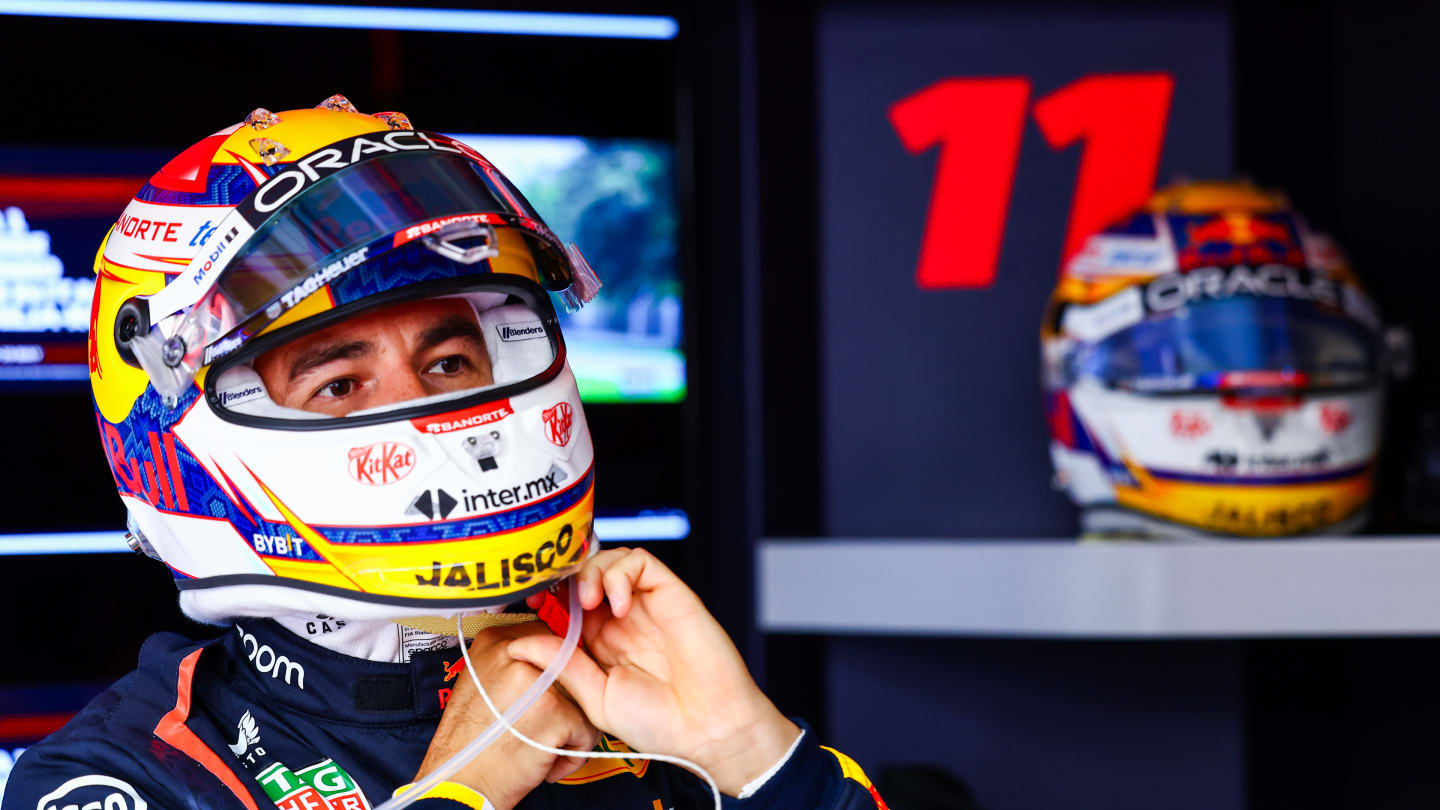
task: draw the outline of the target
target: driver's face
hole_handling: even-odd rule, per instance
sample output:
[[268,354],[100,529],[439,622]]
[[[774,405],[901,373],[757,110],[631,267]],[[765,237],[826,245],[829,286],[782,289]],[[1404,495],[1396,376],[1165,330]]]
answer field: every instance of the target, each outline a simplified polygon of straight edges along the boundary
[[253,364],[274,402],[283,406],[335,416],[432,395],[490,385],[493,380],[490,360],[471,305],[463,299],[446,298],[394,305],[359,316],[296,339],[257,358]]

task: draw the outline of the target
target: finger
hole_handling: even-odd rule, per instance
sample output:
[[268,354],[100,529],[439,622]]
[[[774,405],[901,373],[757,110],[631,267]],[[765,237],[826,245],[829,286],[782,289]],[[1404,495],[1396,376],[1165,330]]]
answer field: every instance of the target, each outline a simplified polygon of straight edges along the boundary
[[645,549],[633,549],[621,559],[606,567],[602,579],[615,618],[622,618],[629,612],[634,592],[652,590],[658,586],[679,582],[677,577]]
[[585,611],[582,620],[581,638],[587,648],[592,654],[596,651],[594,646],[604,626],[614,618],[610,608],[607,604],[602,603],[594,609]]
[[[580,708],[593,726],[603,728],[607,726],[604,710],[604,693],[608,677],[585,651],[577,649],[565,667],[559,674],[557,680]],[[533,635],[513,640],[508,647],[508,654],[515,659],[545,669],[559,652],[564,640],[552,635]]]
[[[596,749],[603,734],[586,720],[579,726],[572,726],[565,742],[557,747],[563,750],[590,752]],[[560,757],[553,765],[545,781],[557,781],[572,774],[585,764],[586,757]]]
[[550,769],[545,778],[546,782],[552,783],[569,776],[583,767],[587,759],[579,757],[558,757],[553,762]]
[[604,571],[624,556],[628,549],[622,548],[614,548],[601,551],[586,561],[580,573],[575,576],[582,608],[589,610],[596,608],[603,599],[604,594],[600,584]]

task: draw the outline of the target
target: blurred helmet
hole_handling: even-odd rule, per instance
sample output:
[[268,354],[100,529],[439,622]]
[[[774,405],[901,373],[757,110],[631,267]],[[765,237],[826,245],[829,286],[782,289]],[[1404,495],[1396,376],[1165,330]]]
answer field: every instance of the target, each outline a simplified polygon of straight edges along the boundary
[[88,365],[103,449],[129,514],[132,542],[171,567],[187,614],[205,620],[306,611],[359,619],[447,613],[502,605],[545,587],[576,569],[592,543],[593,449],[549,293],[578,308],[599,286],[575,246],[564,247],[510,182],[479,153],[451,137],[414,130],[401,113],[362,114],[339,95],[312,109],[254,113],[180,153],[137,193],[99,248]]
[[1081,509],[1085,534],[1129,536],[1275,536],[1354,531],[1365,520],[1380,442],[1383,391],[1380,318],[1333,242],[1311,230],[1283,196],[1237,182],[1182,183],[1158,191],[1138,213],[1090,238],[1064,268],[1042,324],[1042,363],[1056,479]]

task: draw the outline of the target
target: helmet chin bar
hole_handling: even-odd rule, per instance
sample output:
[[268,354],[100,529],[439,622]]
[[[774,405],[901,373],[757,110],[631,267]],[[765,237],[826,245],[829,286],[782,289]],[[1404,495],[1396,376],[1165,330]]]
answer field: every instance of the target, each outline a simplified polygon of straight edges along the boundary
[[[1086,539],[1123,540],[1142,540],[1187,543],[1222,543],[1247,541],[1255,538],[1206,530],[1167,520],[1112,504],[1097,504],[1082,508],[1080,516],[1081,536]],[[1305,533],[1301,537],[1325,537],[1350,535],[1359,532],[1369,520],[1370,510],[1364,507],[1354,514],[1328,526]]]

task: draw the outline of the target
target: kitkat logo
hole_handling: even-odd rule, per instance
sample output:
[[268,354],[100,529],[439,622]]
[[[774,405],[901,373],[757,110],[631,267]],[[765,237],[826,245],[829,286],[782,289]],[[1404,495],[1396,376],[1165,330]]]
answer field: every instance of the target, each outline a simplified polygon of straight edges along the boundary
[[415,451],[407,445],[395,442],[382,442],[350,449],[348,456],[348,468],[350,476],[359,483],[374,486],[390,484],[403,478],[414,468],[416,461]]
[[545,427],[545,433],[548,440],[555,445],[562,447],[569,443],[573,422],[573,409],[569,403],[562,401],[542,412],[542,417]]
[[1170,432],[1176,439],[1191,440],[1199,438],[1209,432],[1211,426],[1204,414],[1197,411],[1176,410],[1171,413],[1170,424]]

